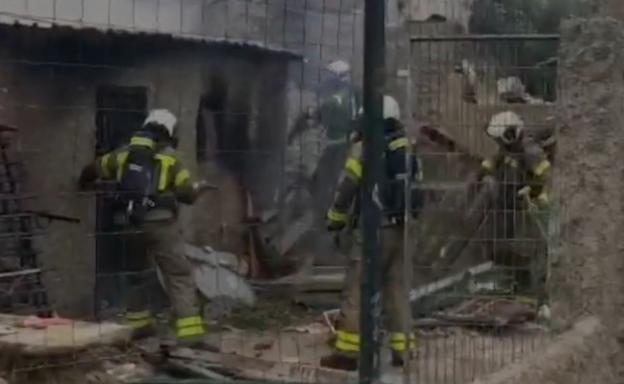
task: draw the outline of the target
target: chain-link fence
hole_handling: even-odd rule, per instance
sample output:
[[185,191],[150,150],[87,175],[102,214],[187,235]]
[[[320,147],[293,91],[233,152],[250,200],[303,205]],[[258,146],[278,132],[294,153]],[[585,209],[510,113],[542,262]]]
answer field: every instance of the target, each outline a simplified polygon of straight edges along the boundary
[[420,336],[416,357],[409,369],[413,381],[431,383],[465,383],[486,376],[528,356],[548,344],[550,312],[547,289],[548,259],[557,237],[557,219],[550,181],[555,170],[554,153],[556,140],[554,102],[557,98],[557,64],[558,38],[556,25],[549,33],[533,28],[535,21],[530,14],[514,8],[515,4],[475,1],[470,9],[459,4],[444,4],[421,1],[414,8],[417,19],[411,22],[410,46],[414,129],[423,166],[426,204],[418,220],[419,237],[410,250],[415,273],[410,298]]
[[[0,371],[11,382],[72,382],[176,380],[194,376],[224,381],[239,379],[297,382],[333,382],[357,379],[357,373],[321,366],[320,360],[333,354],[341,335],[341,290],[353,276],[349,255],[354,253],[352,239],[326,232],[326,213],[332,203],[362,103],[363,0],[62,0],[40,1],[17,0],[0,4],[0,137],[3,151],[0,161],[0,311],[0,345],[5,356]],[[535,173],[546,159],[552,164],[552,104],[556,98],[557,35],[527,29],[508,32],[474,30],[478,9],[450,2],[387,1],[387,93],[398,100],[408,136],[419,157],[418,195],[424,203],[408,227],[416,232],[390,238],[401,243],[409,283],[398,306],[410,314],[405,336],[417,335],[415,349],[402,370],[392,366],[384,343],[382,369],[385,377],[425,383],[467,383],[527,355],[547,342],[548,297],[544,284],[553,217],[542,220],[541,191]],[[141,132],[146,118],[155,107],[169,109],[176,117],[175,152],[162,153],[158,173],[169,178],[160,192],[187,186],[186,168],[193,178],[212,184],[192,205],[179,205],[175,224],[131,225],[117,219],[129,207],[118,185],[127,168],[128,144]],[[513,123],[539,150],[527,161],[524,148],[497,156],[500,147],[485,133],[492,117],[508,110],[521,118],[523,126]],[[173,348],[182,330],[201,326],[193,322],[199,313],[207,331],[206,345],[194,350]],[[155,324],[158,336],[130,342],[133,326]],[[97,184],[84,183],[93,160]],[[154,363],[163,353],[161,342],[169,348],[168,359]],[[484,174],[483,161],[493,158],[493,168]],[[201,303],[192,303],[196,290]]]

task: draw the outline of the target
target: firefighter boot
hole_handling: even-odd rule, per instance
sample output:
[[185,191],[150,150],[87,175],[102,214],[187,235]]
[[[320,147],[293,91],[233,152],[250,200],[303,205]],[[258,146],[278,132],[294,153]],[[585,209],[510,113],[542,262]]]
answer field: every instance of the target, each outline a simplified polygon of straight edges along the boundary
[[206,338],[206,334],[202,318],[198,315],[185,317],[176,320],[176,347],[199,349],[216,353],[221,352],[219,348],[207,342]]
[[151,337],[156,335],[155,319],[151,315],[150,311],[145,310],[145,311],[128,312],[126,316],[127,324],[132,327],[132,340],[139,340]]
[[321,359],[320,364],[322,367],[339,370],[348,371],[356,371],[358,368],[358,358],[354,355],[336,352]]

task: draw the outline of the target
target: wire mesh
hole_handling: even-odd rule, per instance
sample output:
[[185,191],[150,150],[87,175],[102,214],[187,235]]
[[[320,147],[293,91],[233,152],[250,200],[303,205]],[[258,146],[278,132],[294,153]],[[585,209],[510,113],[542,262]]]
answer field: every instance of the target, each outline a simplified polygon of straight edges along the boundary
[[[556,27],[547,31],[536,29],[527,12],[513,8],[517,5],[475,0],[471,9],[455,3],[419,1],[413,6],[419,20],[411,24],[411,92],[413,96],[413,134],[418,137],[418,153],[423,163],[426,203],[418,219],[419,235],[406,251],[415,266],[409,299],[413,305],[416,328],[420,335],[416,356],[409,368],[412,381],[431,383],[465,383],[487,376],[544,348],[550,341],[547,281],[550,252],[556,241],[557,206],[551,202],[547,211],[534,205],[536,194],[526,198],[518,194],[524,187],[540,188],[531,174],[535,155],[542,160],[553,161],[555,140],[554,103],[558,96],[556,59],[559,39]],[[488,132],[494,117],[503,112],[514,112],[523,122],[503,122],[504,127],[524,125],[522,145],[508,145]],[[489,173],[488,162],[494,165],[495,173]],[[552,188],[546,180],[545,186],[552,197]]]
[[[363,48],[363,3],[355,0],[58,0],[42,2],[23,0],[0,4],[0,76],[0,141],[4,156],[0,164],[0,309],[3,313],[0,342],[7,351],[18,351],[0,365],[0,375],[17,382],[96,382],[102,376],[128,382],[170,382],[189,376],[283,382],[335,382],[356,379],[356,373],[320,368],[319,361],[333,352],[341,289],[350,272],[347,261],[351,248],[325,231],[325,215],[349,147],[348,135],[359,110]],[[384,376],[422,383],[466,383],[497,370],[543,346],[549,338],[546,328],[533,322],[537,300],[530,260],[546,260],[546,246],[522,202],[492,206],[478,199],[484,185],[474,181],[483,159],[496,153],[495,143],[483,133],[493,114],[508,109],[521,113],[530,132],[546,128],[557,89],[554,63],[533,53],[536,47],[555,57],[557,48],[556,36],[518,26],[512,38],[491,32],[477,34],[470,31],[471,12],[451,1],[417,2],[389,1],[387,14],[388,92],[400,101],[409,136],[414,139],[424,172],[425,207],[402,237],[407,288],[402,306],[410,309],[408,333],[417,333],[417,347],[404,372],[391,367],[384,341]],[[168,108],[178,117],[179,156],[197,179],[207,180],[219,187],[202,195],[193,206],[181,207],[176,225],[165,234],[115,223],[116,182],[100,183],[95,190],[80,191],[77,183],[83,167],[99,157],[126,144],[152,108]],[[143,357],[159,355],[158,341],[174,339],[176,321],[184,310],[165,293],[176,289],[176,267],[160,270],[168,253],[191,259],[210,345],[220,347],[220,353],[175,350],[165,364],[149,365]],[[160,337],[129,343],[126,315],[136,300],[154,315]],[[499,79],[518,79],[525,90],[501,96]],[[326,68],[337,59],[349,64],[348,76],[339,77]],[[67,319],[51,325],[27,316],[52,313]],[[518,188],[505,172],[499,180],[503,192]],[[174,239],[176,247],[154,248],[164,235]]]
[[[152,248],[142,228],[121,227],[114,222],[115,185],[103,183],[94,191],[78,191],[77,181],[83,167],[97,157],[126,144],[151,108],[168,108],[179,120],[178,139],[180,156],[197,179],[206,179],[220,188],[204,195],[193,207],[181,208],[178,226],[194,249],[175,249],[180,258],[187,252],[205,260],[194,260],[195,275],[204,279],[199,288],[209,293],[210,303],[202,303],[211,340],[227,354],[238,352],[242,359],[279,362],[296,366],[315,359],[323,345],[304,345],[297,331],[280,331],[285,327],[316,319],[317,313],[292,303],[290,283],[274,288],[266,280],[294,273],[318,248],[319,219],[311,208],[329,204],[313,197],[330,195],[315,177],[324,172],[315,169],[321,155],[327,157],[327,135],[316,112],[330,92],[348,88],[361,71],[361,5],[351,0],[161,1],[66,1],[33,2],[25,0],[0,4],[2,47],[0,121],[11,129],[3,130],[2,193],[2,272],[2,310],[15,316],[56,314],[72,320],[58,325],[29,324],[29,317],[7,317],[6,348],[31,349],[2,364],[3,375],[20,382],[42,379],[63,367],[75,366],[79,382],[89,370],[107,372],[100,362],[107,360],[109,374],[116,366],[141,361],[136,348],[107,347],[113,339],[121,339],[129,303],[137,292],[146,308],[156,314],[162,336],[172,332],[169,323],[176,322],[161,284],[172,289],[171,268],[158,274],[152,258],[160,252]],[[350,76],[340,81],[325,68],[338,58],[352,66]],[[277,379],[278,372],[256,370],[257,379]],[[265,339],[271,341],[268,348],[259,348]],[[47,301],[33,299],[41,291]],[[321,167],[332,166],[332,156]],[[292,234],[287,229],[302,226]]]

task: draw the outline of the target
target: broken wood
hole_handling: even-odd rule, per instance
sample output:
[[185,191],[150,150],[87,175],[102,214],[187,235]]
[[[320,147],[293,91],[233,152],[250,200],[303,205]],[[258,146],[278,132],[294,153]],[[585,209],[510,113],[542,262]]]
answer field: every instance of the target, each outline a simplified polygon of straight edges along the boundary
[[224,371],[236,378],[251,380],[276,381],[284,383],[306,383],[333,384],[337,382],[356,382],[358,373],[340,371],[294,362],[278,362],[232,354],[218,354],[205,351],[199,351],[187,349],[179,349],[172,352],[172,356],[177,359],[184,358],[186,362],[191,360],[211,364],[218,363]]

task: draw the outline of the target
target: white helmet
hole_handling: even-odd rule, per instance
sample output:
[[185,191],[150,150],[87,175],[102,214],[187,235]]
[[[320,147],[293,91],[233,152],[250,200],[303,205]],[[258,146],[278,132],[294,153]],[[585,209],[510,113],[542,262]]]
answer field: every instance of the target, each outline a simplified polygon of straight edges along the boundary
[[384,94],[383,105],[383,119],[393,119],[400,120],[401,115],[400,112],[400,108],[398,103],[395,98]]
[[326,66],[326,69],[330,72],[338,76],[343,76],[347,75],[350,71],[351,70],[351,66],[346,62],[342,60],[335,60]]
[[177,119],[173,113],[166,109],[155,109],[151,110],[149,114],[145,120],[143,125],[144,127],[150,124],[156,124],[164,127],[170,137],[174,137],[175,133],[175,129],[177,124]]
[[[388,119],[392,118],[393,119],[400,120],[400,108],[398,102],[392,96],[384,95],[383,104],[383,118]],[[358,115],[362,115],[364,112],[363,107],[361,107],[358,112]]]
[[519,139],[525,127],[524,121],[522,119],[519,115],[511,111],[506,111],[497,114],[492,117],[487,128],[487,134],[494,139],[498,139],[507,144],[509,144]]

